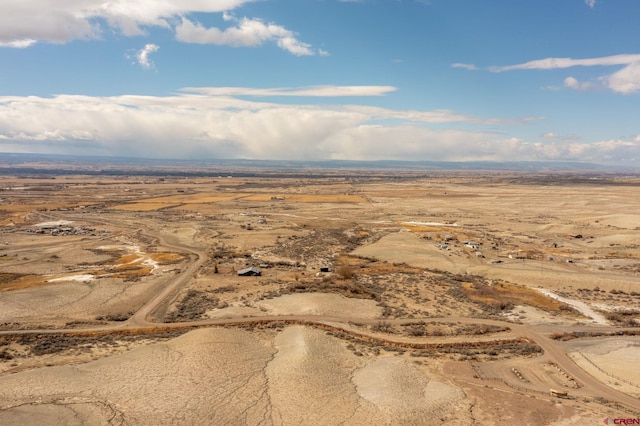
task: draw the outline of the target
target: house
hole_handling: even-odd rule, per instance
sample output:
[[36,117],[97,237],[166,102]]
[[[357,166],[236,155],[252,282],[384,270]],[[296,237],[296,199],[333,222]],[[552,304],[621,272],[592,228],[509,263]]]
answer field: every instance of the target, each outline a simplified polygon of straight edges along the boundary
[[238,276],[260,276],[261,274],[260,269],[256,267],[250,267],[238,271]]

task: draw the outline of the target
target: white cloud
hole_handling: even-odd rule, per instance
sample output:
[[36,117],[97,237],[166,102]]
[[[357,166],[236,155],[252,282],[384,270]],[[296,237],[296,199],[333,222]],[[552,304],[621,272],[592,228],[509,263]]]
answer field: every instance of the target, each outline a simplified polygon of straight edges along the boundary
[[542,138],[545,139],[560,140],[566,142],[574,142],[578,143],[582,139],[579,135],[575,134],[570,134],[560,135],[554,132],[549,132],[542,134]]
[[603,78],[609,88],[618,93],[629,94],[640,91],[640,61],[628,65],[615,73]]
[[[252,93],[252,89],[222,88],[210,90],[214,95],[201,88],[196,91],[187,88],[182,94],[162,97],[128,95],[109,97],[97,97],[74,95],[59,95],[49,98],[8,96],[0,98],[0,151],[62,153],[170,158],[239,158],[308,160],[323,159],[375,160],[382,159],[459,161],[478,160],[556,160],[624,162],[629,159],[640,159],[640,137],[633,137],[629,140],[609,140],[588,144],[573,140],[546,138],[544,144],[477,128],[488,122],[508,122],[514,120],[484,119],[446,110],[426,111],[403,111],[359,105],[338,105],[284,104],[244,100],[232,96],[244,93]],[[271,89],[275,93],[304,93],[304,89]]]
[[566,88],[567,87],[575,89],[579,89],[580,85],[580,84],[577,79],[576,79],[573,77],[568,77],[564,80],[564,84]]
[[143,49],[137,52],[136,57],[137,61],[143,68],[148,69],[152,68],[154,66],[149,57],[151,53],[153,53],[159,50],[159,46],[155,44],[146,44]]
[[[540,70],[563,69],[579,66],[608,66],[625,65],[622,69],[612,74],[603,76],[598,79],[601,82],[608,88],[615,92],[623,94],[629,94],[640,91],[640,54],[623,54],[603,57],[582,59],[562,58],[547,58],[514,65],[498,67],[490,67],[489,69],[494,72],[500,72],[516,70]],[[580,82],[575,78],[570,76],[564,79],[564,86],[576,90],[583,91],[593,89],[596,87],[593,83],[587,82]],[[557,87],[551,86],[547,89],[557,90]]]
[[6,42],[0,42],[0,47],[25,48],[26,48],[36,43],[37,43],[37,41],[33,39],[23,39],[21,40],[17,40]]
[[205,28],[199,23],[191,21],[183,17],[181,24],[176,27],[176,38],[180,41],[191,43],[222,45],[241,47],[255,47],[269,41],[275,41],[279,47],[293,54],[298,56],[315,54],[310,45],[296,39],[295,34],[281,26],[255,19],[244,18],[237,20],[237,25],[223,30],[215,27]]
[[299,41],[295,37],[291,36],[287,36],[285,37],[276,37],[277,44],[280,48],[289,52],[297,56],[307,56],[315,54],[310,45],[306,43]]
[[454,63],[450,66],[453,68],[459,68],[469,70],[477,70],[477,68],[476,66],[472,64],[458,63]]
[[577,78],[571,77],[567,77],[564,81],[564,86],[578,91],[585,91],[593,88],[592,84],[588,82],[581,82],[576,79]]
[[103,0],[72,0],[58,1],[21,0],[0,2],[0,43],[7,44],[28,40],[32,40],[62,43],[77,39],[86,39],[97,38],[103,33],[102,22],[116,29],[127,35],[143,34],[145,26],[160,26],[169,28],[171,20],[179,16],[197,12],[208,13],[228,11],[254,0],[221,0],[217,1],[199,0],[161,0],[157,1]]
[[[320,54],[324,56],[328,54],[325,50],[315,50],[308,44],[299,40],[294,32],[275,24],[247,18],[238,19],[229,12],[241,5],[258,0],[147,0],[143,1],[121,0],[72,0],[43,2],[39,0],[0,1],[0,46],[22,48],[27,47],[39,41],[63,43],[79,39],[98,39],[105,33],[105,29],[114,29],[126,36],[144,35],[147,27],[161,27],[175,32],[177,39],[185,42],[235,46],[258,46],[269,41],[275,42],[281,48],[297,56]],[[223,20],[238,24],[223,30],[216,28],[204,28],[201,24],[193,22],[186,17],[194,13],[222,13]]]
[[392,119],[410,122],[439,123],[463,123],[486,124],[495,124],[494,118],[486,120],[476,117],[458,113],[448,110],[419,111],[415,110],[395,110],[377,107],[365,106],[345,106],[345,110],[365,114],[373,120],[379,120]]
[[595,5],[597,1],[598,0],[585,0],[585,4],[589,6],[591,8],[593,8]]
[[578,66],[603,66],[628,65],[633,63],[640,62],[640,54],[623,54],[611,56],[583,59],[561,58],[547,58],[514,65],[498,67],[491,67],[490,71],[499,72],[515,70],[527,70],[538,69],[543,70],[568,68]]
[[309,87],[285,88],[264,88],[226,87],[189,87],[181,89],[182,92],[205,94],[211,96],[254,96],[258,97],[275,96],[297,96],[320,97],[341,97],[364,96],[380,96],[398,90],[392,86],[307,86]]
[[[286,88],[257,88],[235,87],[188,87],[181,89],[181,92],[198,94],[216,97],[225,96],[277,97],[370,97],[386,95],[397,90],[394,86],[310,86],[308,87]],[[413,110],[395,110],[371,106],[353,105],[347,105],[340,108],[346,111],[362,113],[374,120],[381,119],[393,119],[429,123],[470,123],[486,125],[503,124],[516,124],[544,119],[541,117],[525,117],[517,119],[499,119],[493,118],[487,119],[458,113],[448,110],[421,111]]]

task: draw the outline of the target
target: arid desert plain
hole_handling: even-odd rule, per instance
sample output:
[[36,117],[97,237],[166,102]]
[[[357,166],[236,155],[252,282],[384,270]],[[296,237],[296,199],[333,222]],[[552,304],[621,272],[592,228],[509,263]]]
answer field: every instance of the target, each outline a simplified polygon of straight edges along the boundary
[[596,425],[608,420],[640,419],[640,183],[639,177],[606,174],[485,172],[335,172],[199,176],[65,174],[0,176],[0,425],[160,425],[167,424],[216,425],[493,425]]

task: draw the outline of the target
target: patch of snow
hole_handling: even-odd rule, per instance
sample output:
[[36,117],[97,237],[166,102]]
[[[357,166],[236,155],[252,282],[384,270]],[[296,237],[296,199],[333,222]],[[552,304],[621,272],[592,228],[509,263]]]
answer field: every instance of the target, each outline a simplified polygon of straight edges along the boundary
[[127,247],[129,246],[121,245],[103,245],[96,248],[99,250],[121,250],[129,248]]
[[60,226],[69,225],[73,223],[73,221],[63,220],[59,220],[57,221],[45,222],[39,223],[34,226],[39,227],[53,227]]
[[69,276],[58,278],[47,280],[47,282],[55,282],[72,281],[85,282],[94,280],[95,276],[88,274],[80,274],[82,275],[77,275]]
[[139,246],[135,245],[105,245],[97,247],[98,250],[126,250],[130,252],[134,252],[139,254],[142,253]]
[[609,325],[607,319],[602,315],[593,310],[589,305],[583,302],[571,299],[565,298],[554,293],[546,289],[540,288],[536,288],[536,290],[549,297],[567,304],[577,309],[581,313],[585,316],[592,319],[594,323],[602,325]]
[[126,263],[128,265],[141,263],[142,265],[151,266],[153,271],[159,268],[159,263],[149,258],[147,258],[145,253],[141,250],[140,246],[136,245],[107,245],[98,247],[99,250],[125,250],[129,253],[135,253],[135,254],[146,258],[143,260],[140,258],[136,258]]
[[609,312],[624,311],[630,311],[628,310],[636,311],[640,311],[640,308],[634,307],[615,305],[610,305],[602,303],[594,303],[593,306],[594,306],[601,310]]
[[430,222],[408,221],[410,222],[403,222],[403,224],[413,225],[422,226],[440,226],[453,227],[457,227],[458,225],[457,223],[449,224],[451,223],[431,222]]
[[159,266],[158,262],[155,261],[151,259],[147,258],[141,263],[144,265],[150,266],[152,267],[152,271],[155,271]]

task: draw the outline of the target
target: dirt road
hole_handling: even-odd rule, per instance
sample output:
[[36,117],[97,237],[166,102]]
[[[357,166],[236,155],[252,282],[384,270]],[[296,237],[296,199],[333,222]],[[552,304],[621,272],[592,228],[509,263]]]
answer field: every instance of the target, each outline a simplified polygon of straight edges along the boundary
[[[202,266],[207,260],[206,252],[167,239],[165,235],[155,232],[144,232],[148,236],[157,238],[161,245],[194,256],[195,260],[181,273],[174,276],[165,286],[126,321],[122,323],[70,330],[61,329],[6,331],[0,331],[0,335],[100,332],[118,331],[125,329],[172,329],[273,322],[282,321],[293,323],[328,326],[339,329],[353,335],[357,335],[382,342],[396,342],[400,344],[409,342],[429,344],[433,343],[433,339],[401,338],[392,335],[354,330],[353,324],[374,325],[382,321],[393,325],[416,321],[433,322],[442,321],[505,326],[510,328],[515,335],[526,338],[543,348],[546,360],[551,361],[584,386],[572,394],[599,397],[618,403],[640,413],[640,400],[610,387],[590,375],[569,358],[564,349],[547,335],[554,332],[584,331],[584,326],[525,325],[496,320],[459,317],[395,319],[365,319],[349,317],[337,317],[306,315],[284,316],[265,316],[222,319],[215,319],[178,323],[161,323],[150,320],[155,310],[162,304],[172,299]],[[615,332],[621,329],[607,326],[587,328],[603,332]],[[438,341],[447,342],[446,338]]]

